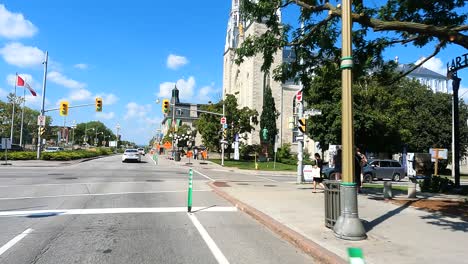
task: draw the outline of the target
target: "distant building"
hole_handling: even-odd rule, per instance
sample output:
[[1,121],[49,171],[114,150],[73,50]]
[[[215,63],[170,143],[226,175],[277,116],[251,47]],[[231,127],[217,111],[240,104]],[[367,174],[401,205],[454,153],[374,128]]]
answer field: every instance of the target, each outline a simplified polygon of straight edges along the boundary
[[[184,103],[180,102],[179,97],[179,91],[176,86],[172,89],[172,94],[170,102],[170,108],[168,113],[167,113],[162,121],[162,134],[166,135],[171,132],[171,128],[174,125],[178,127],[185,124],[189,126],[192,131],[196,130],[194,123],[195,120],[199,119],[200,115],[198,111],[202,104],[198,104]],[[202,141],[201,137],[198,132],[195,139],[195,146],[199,146],[202,145]],[[176,107],[175,116],[175,120],[173,120],[173,107],[174,103]]]
[[[448,78],[443,75],[430,70],[426,68],[421,66],[406,76],[409,78],[417,80],[422,84],[428,86],[433,92],[437,92],[448,93]],[[413,65],[407,64],[402,64],[398,66],[399,71],[406,72],[410,70]]]

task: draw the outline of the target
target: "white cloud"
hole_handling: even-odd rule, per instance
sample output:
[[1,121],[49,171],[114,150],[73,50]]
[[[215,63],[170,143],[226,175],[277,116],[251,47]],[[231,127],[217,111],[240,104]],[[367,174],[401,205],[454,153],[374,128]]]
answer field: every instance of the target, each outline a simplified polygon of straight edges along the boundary
[[98,112],[97,114],[96,112],[96,118],[101,119],[107,119],[105,120],[113,119],[115,117],[115,113],[113,112],[106,113],[102,112]]
[[74,67],[78,69],[84,70],[88,68],[88,65],[83,63],[78,63],[80,64],[75,64]]
[[132,118],[134,119],[138,119],[140,120],[145,118],[151,111],[151,105],[147,104],[148,105],[140,105],[134,102],[131,102],[126,105],[127,111],[127,112],[124,117],[124,120],[128,120]]
[[98,94],[94,97],[101,97],[103,99],[103,103],[105,106],[108,105],[112,105],[116,103],[119,99],[117,96],[111,93],[112,94]]
[[203,87],[198,90],[196,98],[197,102],[204,103],[206,103],[211,100],[211,101],[216,98],[215,97],[219,91],[215,88],[213,86],[215,85],[211,84],[213,85]]
[[9,64],[14,65],[20,67],[29,67],[34,66],[41,65],[44,59],[44,52],[37,47],[25,46],[23,44],[16,42],[10,43],[5,45],[1,50],[0,48],[0,53],[5,61]]
[[7,10],[3,4],[0,4],[0,36],[5,38],[14,39],[24,37],[31,37],[36,34],[37,30],[36,26],[33,25],[33,23],[25,19],[21,13],[14,13]]
[[2,99],[7,97],[8,93],[7,91],[1,88],[0,89],[0,98],[2,98]]
[[185,102],[189,102],[193,100],[194,91],[196,83],[195,78],[192,76],[187,79],[188,80],[180,79],[175,83],[171,82],[165,82],[160,84],[160,89],[158,95],[157,93],[157,97],[162,98],[169,98],[173,95],[172,94],[171,92],[174,87],[174,85],[176,85],[179,91],[179,96],[180,100]]
[[91,99],[92,98],[92,94],[89,90],[85,89],[74,89],[70,94],[70,100],[78,101],[82,101]]
[[[433,57],[423,64],[422,66],[428,69],[443,75],[446,75],[447,69],[442,60],[436,57]],[[418,60],[417,60],[415,64],[418,64],[426,58],[424,57],[423,57]]]
[[187,64],[188,62],[187,58],[178,55],[170,54],[167,59],[167,67],[171,69],[175,70]]
[[63,86],[69,88],[78,89],[82,89],[86,87],[86,84],[77,81],[69,78],[65,76],[59,72],[55,71],[53,71],[47,74],[48,80],[49,80],[55,83]]

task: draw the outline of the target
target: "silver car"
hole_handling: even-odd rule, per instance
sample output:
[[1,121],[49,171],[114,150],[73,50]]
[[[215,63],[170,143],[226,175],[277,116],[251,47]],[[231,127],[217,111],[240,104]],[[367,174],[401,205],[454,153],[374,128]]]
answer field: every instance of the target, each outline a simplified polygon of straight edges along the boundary
[[395,181],[399,181],[405,177],[405,170],[403,166],[399,162],[395,160],[377,159],[373,159],[368,161],[368,163],[363,169],[364,178],[364,182],[370,182],[375,178],[379,180],[385,179],[389,179]]
[[126,149],[123,154],[122,157],[122,162],[132,161],[141,162],[141,156],[138,150],[136,149]]

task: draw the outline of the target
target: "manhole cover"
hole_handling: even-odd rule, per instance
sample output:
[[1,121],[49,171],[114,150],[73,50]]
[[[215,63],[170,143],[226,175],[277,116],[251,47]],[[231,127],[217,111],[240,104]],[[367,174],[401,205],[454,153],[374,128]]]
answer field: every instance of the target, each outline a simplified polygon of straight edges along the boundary
[[214,182],[213,184],[218,187],[230,187],[230,185],[229,185],[225,182]]
[[278,185],[263,185],[266,187],[276,187]]
[[64,175],[64,173],[50,173],[47,175],[52,175],[56,176],[60,175]]
[[64,180],[68,180],[79,179],[76,177],[60,177],[56,179]]
[[163,182],[163,180],[145,180],[148,182]]
[[247,183],[237,183],[237,185],[250,185]]

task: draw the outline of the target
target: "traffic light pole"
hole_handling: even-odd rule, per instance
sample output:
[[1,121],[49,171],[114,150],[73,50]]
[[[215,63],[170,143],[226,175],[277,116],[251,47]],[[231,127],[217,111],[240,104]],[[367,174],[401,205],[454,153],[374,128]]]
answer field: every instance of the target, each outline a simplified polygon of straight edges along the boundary
[[[297,166],[297,176],[296,183],[300,185],[303,181],[303,153],[304,137],[304,133],[298,128],[298,134],[299,140],[297,140],[297,147],[298,145],[297,153],[298,151],[297,158],[298,159]],[[299,101],[297,102],[298,106],[298,114],[297,112],[298,120],[298,125],[299,127],[299,120],[303,118],[303,106],[302,102]]]
[[[41,115],[43,116],[45,115],[45,111],[44,109],[45,105],[46,85],[47,72],[48,58],[48,51],[46,51],[45,56],[45,61],[43,62],[44,66],[43,86],[42,97]],[[37,154],[36,159],[39,160],[41,155],[41,127],[43,126],[39,126],[38,129],[38,135],[37,150]]]
[[[226,125],[222,124],[222,136],[221,153],[221,166],[224,166],[224,155],[225,143],[225,139],[224,135],[225,131],[225,126]],[[225,106],[223,102],[223,118],[225,118]]]

